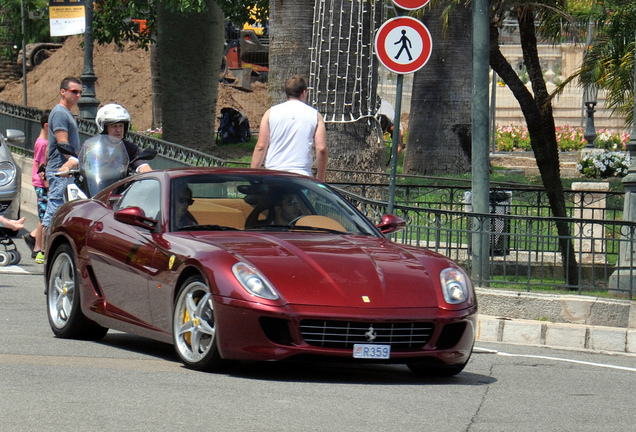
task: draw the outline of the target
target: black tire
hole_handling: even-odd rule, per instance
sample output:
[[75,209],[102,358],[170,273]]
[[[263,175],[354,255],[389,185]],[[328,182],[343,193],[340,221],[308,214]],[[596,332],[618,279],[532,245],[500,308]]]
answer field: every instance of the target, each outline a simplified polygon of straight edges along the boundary
[[18,250],[16,249],[17,250],[12,250],[8,251],[11,257],[11,260],[10,265],[15,265],[19,263],[21,259],[21,256]]
[[52,331],[57,337],[70,339],[101,340],[109,330],[85,318],[81,310],[80,290],[73,252],[69,244],[64,244],[55,251],[52,257],[47,284],[47,314]]
[[178,293],[173,314],[173,339],[176,352],[186,367],[196,370],[212,370],[221,368],[225,363],[218,352],[212,293],[200,275],[196,275],[189,278],[184,282]]
[[7,251],[6,250],[4,251],[0,251],[0,267],[4,267],[10,265],[12,260],[11,254]]
[[465,367],[467,362],[462,364],[456,365],[447,365],[443,366],[424,363],[413,363],[407,364],[407,367],[416,375],[420,377],[449,377],[454,376],[462,372]]

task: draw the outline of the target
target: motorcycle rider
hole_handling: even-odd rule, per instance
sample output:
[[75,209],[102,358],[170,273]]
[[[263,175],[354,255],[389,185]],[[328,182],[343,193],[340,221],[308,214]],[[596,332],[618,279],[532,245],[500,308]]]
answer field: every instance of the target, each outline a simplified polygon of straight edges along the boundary
[[[128,131],[131,118],[127,110],[119,104],[112,103],[105,105],[97,111],[96,122],[100,133],[116,137],[122,141],[128,154],[129,160],[135,159],[143,149],[128,140],[124,139]],[[138,173],[147,172],[153,170],[146,161],[140,160],[135,162],[133,166]]]

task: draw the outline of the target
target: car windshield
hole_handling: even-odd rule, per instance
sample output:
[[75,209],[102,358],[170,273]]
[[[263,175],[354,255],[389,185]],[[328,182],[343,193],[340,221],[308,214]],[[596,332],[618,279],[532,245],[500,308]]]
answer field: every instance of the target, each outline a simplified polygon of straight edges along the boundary
[[171,227],[172,231],[236,230],[327,232],[363,235],[379,235],[374,226],[350,204],[329,187],[309,179],[274,175],[270,176],[251,174],[229,174],[210,173],[174,178],[171,183]]

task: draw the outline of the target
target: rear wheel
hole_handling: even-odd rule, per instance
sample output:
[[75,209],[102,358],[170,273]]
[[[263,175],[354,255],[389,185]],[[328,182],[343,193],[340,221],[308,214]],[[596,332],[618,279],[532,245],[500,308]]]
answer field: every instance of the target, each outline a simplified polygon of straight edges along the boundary
[[97,340],[102,339],[106,334],[108,329],[100,326],[87,319],[81,312],[79,283],[72,250],[69,245],[65,244],[58,248],[54,253],[47,283],[47,308],[49,322],[52,330],[57,337],[63,338]]
[[173,336],[176,352],[187,367],[196,370],[208,370],[218,368],[224,363],[220,356],[217,346],[217,339],[212,295],[209,288],[199,275],[191,277],[185,281],[178,294],[173,316]]

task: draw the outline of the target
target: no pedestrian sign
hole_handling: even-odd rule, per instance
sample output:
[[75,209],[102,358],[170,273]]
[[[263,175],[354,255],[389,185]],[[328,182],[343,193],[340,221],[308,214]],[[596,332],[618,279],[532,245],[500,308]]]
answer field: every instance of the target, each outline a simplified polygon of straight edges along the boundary
[[381,63],[389,70],[398,74],[414,73],[426,64],[430,57],[432,50],[432,38],[426,26],[416,19],[408,16],[403,16],[390,19],[381,26],[376,35],[375,42],[375,48],[376,54]]

